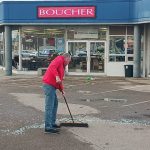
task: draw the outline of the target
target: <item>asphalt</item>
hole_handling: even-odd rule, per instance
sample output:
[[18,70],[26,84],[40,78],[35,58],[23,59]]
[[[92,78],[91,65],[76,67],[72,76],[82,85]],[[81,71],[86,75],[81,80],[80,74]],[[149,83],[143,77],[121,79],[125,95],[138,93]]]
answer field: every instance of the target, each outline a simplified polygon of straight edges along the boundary
[[[44,134],[44,95],[42,89],[41,77],[36,75],[19,75],[13,74],[13,76],[5,76],[5,73],[1,69],[0,74],[0,149],[3,150],[74,150],[150,150],[150,145],[149,141],[150,137],[150,78],[130,78],[104,77],[66,76],[64,80],[65,90],[65,95],[72,113],[75,122],[85,122],[89,124],[89,128],[65,127],[61,127],[60,134]],[[61,93],[58,91],[59,106],[57,120],[58,123],[71,121],[68,111]]]

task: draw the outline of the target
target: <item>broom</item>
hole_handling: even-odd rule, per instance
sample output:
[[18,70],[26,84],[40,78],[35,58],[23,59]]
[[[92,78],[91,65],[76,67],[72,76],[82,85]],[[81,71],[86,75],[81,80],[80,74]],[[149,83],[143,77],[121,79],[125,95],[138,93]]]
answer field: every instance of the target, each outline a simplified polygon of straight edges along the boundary
[[86,123],[78,122],[74,122],[73,116],[72,115],[68,104],[66,98],[63,93],[62,91],[62,95],[64,99],[69,112],[70,116],[72,120],[72,122],[70,122],[60,123],[60,126],[71,127],[88,127],[88,124]]

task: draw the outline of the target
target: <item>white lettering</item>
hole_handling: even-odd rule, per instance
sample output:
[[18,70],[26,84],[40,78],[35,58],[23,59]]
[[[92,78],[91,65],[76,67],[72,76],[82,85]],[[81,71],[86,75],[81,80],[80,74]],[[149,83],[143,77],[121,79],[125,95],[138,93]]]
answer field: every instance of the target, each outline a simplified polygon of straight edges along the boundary
[[87,9],[81,9],[81,15],[87,15]]
[[80,15],[80,9],[74,10],[73,8],[72,10],[72,15]]
[[63,10],[55,10],[56,15],[63,15]]
[[87,9],[87,15],[94,15],[94,13],[92,9]]
[[69,15],[71,15],[71,9],[66,9],[65,11],[64,9],[64,14]]
[[55,14],[55,10],[52,9],[48,9],[46,12],[47,15],[54,15]]
[[44,8],[46,7],[41,7],[40,9],[39,7],[38,14],[38,15],[42,17],[42,18],[45,17],[58,17],[56,16],[61,17],[84,17],[88,16],[89,17],[94,17],[95,15],[95,9],[91,7],[66,7],[67,8],[61,7],[52,7]]
[[40,16],[45,15],[45,10],[41,9],[40,8],[39,14]]

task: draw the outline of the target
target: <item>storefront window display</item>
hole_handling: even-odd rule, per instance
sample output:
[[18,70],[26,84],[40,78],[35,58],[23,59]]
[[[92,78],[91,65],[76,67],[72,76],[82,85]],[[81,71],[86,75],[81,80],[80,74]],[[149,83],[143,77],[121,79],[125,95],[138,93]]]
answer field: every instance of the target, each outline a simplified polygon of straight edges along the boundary
[[[54,54],[58,55],[66,51],[65,46],[66,48],[66,40],[71,40],[80,41],[84,40],[89,41],[93,41],[106,40],[106,33],[108,29],[107,27],[103,26],[54,26],[23,26],[19,29],[13,29],[12,32],[12,59],[15,60],[15,66],[13,63],[13,66],[17,69],[18,69],[19,63],[19,36],[22,38],[20,39],[21,45],[21,52],[22,66],[23,70],[36,70],[40,67],[47,67],[51,60]],[[86,50],[87,46],[86,44],[84,51],[80,46],[85,43],[79,42],[81,43],[75,42],[74,45],[71,43],[69,43],[68,47],[73,46],[72,50],[78,49],[76,53],[78,53],[79,49],[84,52],[88,51]],[[75,71],[79,69],[70,64],[70,71]],[[93,50],[93,45],[91,42],[91,55]],[[86,71],[84,67],[81,69],[83,73],[84,72]],[[87,55],[85,58],[85,63],[83,66],[87,65],[86,59]],[[73,54],[74,53],[73,51],[72,55],[74,57],[78,54]],[[98,73],[101,70],[97,70]],[[83,56],[77,56],[80,57],[85,57]],[[78,61],[77,64],[79,63],[82,64]],[[98,44],[96,41],[96,45]],[[93,68],[93,66],[90,67]]]
[[18,69],[19,57],[19,34],[21,33],[21,50],[22,66],[23,70],[36,70],[40,67],[47,67],[54,56],[56,56],[65,51],[65,42],[64,37],[65,29],[61,28],[55,28],[51,26],[23,26],[20,28],[21,32],[19,33],[19,29],[17,30],[13,30],[12,33],[12,37],[13,59],[17,61],[17,66],[14,67],[17,69]]
[[89,73],[103,73],[104,71],[104,60],[105,48],[106,34],[108,30],[108,28],[104,26],[71,26],[73,27],[68,27],[67,32],[67,45],[68,51],[71,55],[72,56],[72,60],[70,64],[69,65],[68,70],[69,72],[73,72],[82,73],[82,72]]
[[51,27],[47,26],[43,27],[38,26],[40,27],[23,27],[22,30],[22,39],[23,49],[26,50],[36,51],[39,52],[38,55],[44,55],[44,50],[48,49],[55,50],[57,52],[63,52],[64,50],[64,37],[65,29]]

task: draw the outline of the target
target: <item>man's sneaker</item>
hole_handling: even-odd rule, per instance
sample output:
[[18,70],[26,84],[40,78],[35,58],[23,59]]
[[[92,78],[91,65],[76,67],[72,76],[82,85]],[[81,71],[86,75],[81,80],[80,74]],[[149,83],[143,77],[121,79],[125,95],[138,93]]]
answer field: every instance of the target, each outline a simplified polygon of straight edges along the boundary
[[56,129],[45,129],[45,133],[59,133],[60,130]]
[[52,126],[55,128],[60,128],[62,126],[55,124]]

